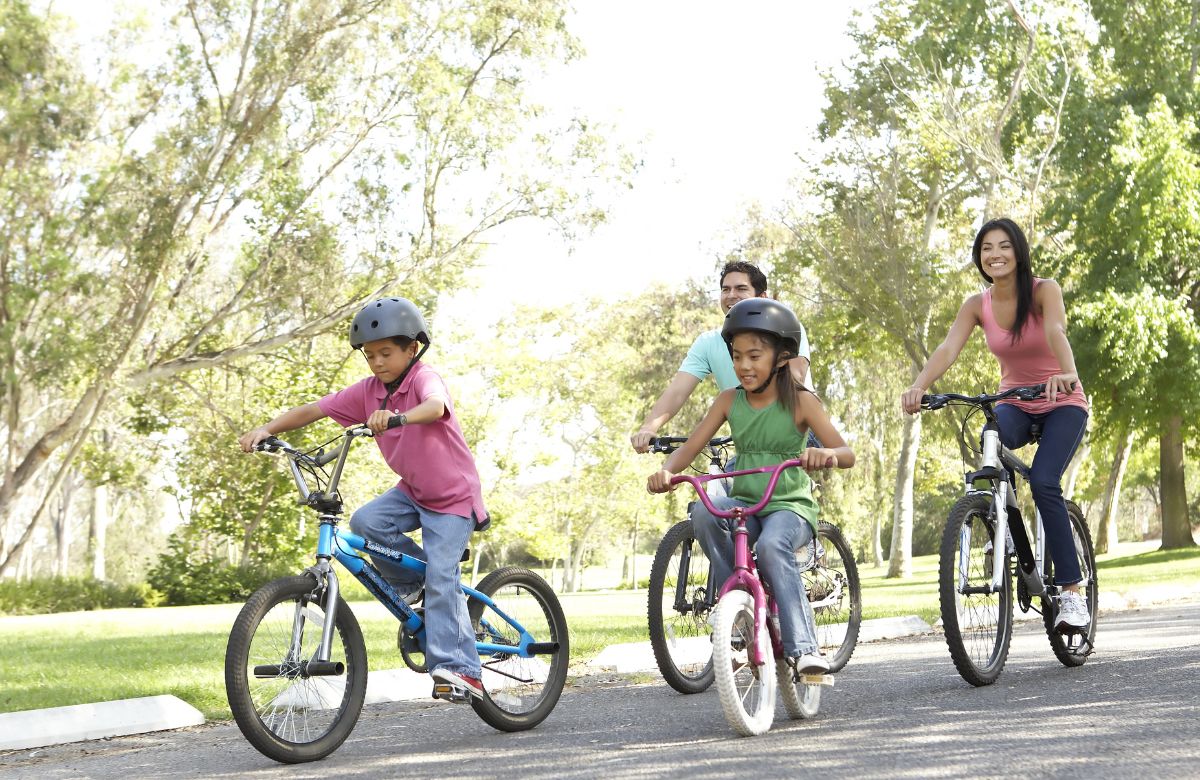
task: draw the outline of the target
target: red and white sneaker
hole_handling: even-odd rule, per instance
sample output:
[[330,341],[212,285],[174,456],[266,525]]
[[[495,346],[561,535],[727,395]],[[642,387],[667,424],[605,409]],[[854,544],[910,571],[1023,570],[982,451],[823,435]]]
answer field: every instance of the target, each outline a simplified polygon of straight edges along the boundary
[[[435,682],[434,693],[434,698],[446,698],[452,700],[464,700],[468,697],[482,699],[484,695],[484,690],[480,679],[453,672],[445,668],[439,668],[432,671],[431,675]],[[448,685],[453,691],[438,690]],[[439,687],[439,683],[445,684]],[[460,693],[456,697],[454,693]]]

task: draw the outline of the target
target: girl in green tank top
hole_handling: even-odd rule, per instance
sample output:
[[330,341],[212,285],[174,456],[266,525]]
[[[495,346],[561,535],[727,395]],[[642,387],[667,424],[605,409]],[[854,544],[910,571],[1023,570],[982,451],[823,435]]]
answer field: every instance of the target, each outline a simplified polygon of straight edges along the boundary
[[[814,539],[818,512],[806,470],[852,467],[856,457],[829,419],[819,399],[808,389],[794,384],[786,363],[798,350],[799,321],[787,306],[768,299],[754,298],[741,301],[729,310],[722,333],[730,350],[740,387],[720,394],[685,444],[666,459],[661,470],[648,477],[649,492],[660,493],[670,489],[670,479],[689,465],[727,420],[737,448],[737,470],[768,466],[796,457],[803,467],[783,470],[769,503],[745,524],[757,552],[758,570],[774,594],[779,613],[780,631],[785,658],[797,673],[819,673],[829,669],[817,645],[812,610],[805,596],[794,553]],[[718,518],[699,505],[692,512],[693,531],[711,562],[716,583],[724,583],[733,570],[732,520]],[[761,500],[771,475],[763,473],[736,477],[731,496],[714,500],[725,511],[737,505],[750,506]],[[809,429],[826,447],[806,447]]]

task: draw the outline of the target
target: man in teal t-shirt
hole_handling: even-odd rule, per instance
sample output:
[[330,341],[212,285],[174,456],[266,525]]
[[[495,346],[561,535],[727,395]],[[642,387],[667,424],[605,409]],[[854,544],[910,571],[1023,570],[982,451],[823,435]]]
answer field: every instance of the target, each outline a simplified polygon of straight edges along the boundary
[[[682,407],[699,383],[711,374],[720,391],[737,387],[739,383],[735,375],[728,349],[718,329],[703,333],[695,340],[676,375],[654,405],[637,432],[631,435],[631,442],[636,452],[648,452],[649,441]],[[725,313],[740,300],[754,297],[767,297],[767,277],[757,266],[746,262],[730,262],[722,269],[720,280],[720,304]],[[810,349],[806,333],[802,330],[798,357],[789,361],[789,367],[795,379],[809,387],[808,374]]]

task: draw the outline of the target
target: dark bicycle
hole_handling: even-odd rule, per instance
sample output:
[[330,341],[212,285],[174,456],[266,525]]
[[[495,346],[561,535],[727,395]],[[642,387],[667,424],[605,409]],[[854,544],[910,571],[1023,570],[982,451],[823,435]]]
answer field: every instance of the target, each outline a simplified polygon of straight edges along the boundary
[[[1013,581],[1016,577],[1016,599],[1023,612],[1040,611],[1053,652],[1062,664],[1072,667],[1082,665],[1093,650],[1096,628],[1098,590],[1094,549],[1084,514],[1074,502],[1066,502],[1075,549],[1081,570],[1090,619],[1085,629],[1062,634],[1054,627],[1061,590],[1054,584],[1052,559],[1047,555],[1041,512],[1035,512],[1033,543],[1017,503],[1018,479],[1028,479],[1031,468],[1001,443],[995,404],[1006,398],[1032,400],[1044,394],[1045,385],[1014,388],[992,395],[929,394],[922,397],[922,409],[935,410],[954,404],[974,409],[963,422],[964,429],[975,411],[983,413],[986,422],[980,439],[981,469],[965,474],[966,494],[951,508],[941,543],[939,571],[940,606],[946,641],[956,668],[963,678],[975,686],[992,684],[999,677],[1007,658],[1013,626]],[[1034,423],[1032,441],[1040,437],[1040,425]],[[999,529],[1006,529],[1001,543]],[[1037,597],[1041,609],[1032,604]]]

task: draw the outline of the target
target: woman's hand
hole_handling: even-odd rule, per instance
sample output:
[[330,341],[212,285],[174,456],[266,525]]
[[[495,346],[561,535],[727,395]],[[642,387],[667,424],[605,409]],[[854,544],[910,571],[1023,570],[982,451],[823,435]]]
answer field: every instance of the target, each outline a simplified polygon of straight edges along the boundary
[[1066,395],[1071,393],[1079,380],[1077,374],[1073,373],[1062,373],[1051,376],[1046,382],[1046,387],[1045,396],[1050,403],[1054,403],[1059,393]]
[[651,475],[650,475],[647,481],[647,488],[650,493],[663,493],[671,491],[674,487],[670,484],[670,480],[676,475],[665,469],[663,469]]
[[903,392],[901,399],[901,406],[904,412],[911,414],[919,413],[921,406],[921,399],[925,394],[926,390],[918,385],[913,385]]
[[810,447],[800,454],[799,459],[803,468],[807,471],[813,471],[838,467],[838,459],[835,451],[827,448],[818,448]]

